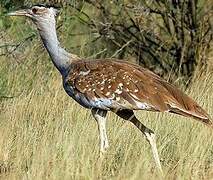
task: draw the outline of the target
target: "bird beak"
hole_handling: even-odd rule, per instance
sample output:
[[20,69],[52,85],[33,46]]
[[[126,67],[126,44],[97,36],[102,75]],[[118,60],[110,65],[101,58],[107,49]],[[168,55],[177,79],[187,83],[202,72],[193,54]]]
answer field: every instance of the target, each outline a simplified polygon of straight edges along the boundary
[[7,16],[28,16],[29,14],[27,10],[23,9],[24,10],[19,10],[12,12],[8,13]]

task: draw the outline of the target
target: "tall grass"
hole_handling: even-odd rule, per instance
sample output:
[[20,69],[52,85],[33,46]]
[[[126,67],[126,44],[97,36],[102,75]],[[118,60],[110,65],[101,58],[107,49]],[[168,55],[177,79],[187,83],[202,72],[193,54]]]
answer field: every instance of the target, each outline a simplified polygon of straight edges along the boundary
[[[154,113],[142,111],[137,112],[137,117],[146,125],[155,131],[157,138],[157,143],[164,172],[164,177],[160,176],[155,166],[149,145],[142,134],[128,122],[118,118],[109,112],[107,125],[110,147],[102,163],[98,160],[99,152],[99,142],[97,126],[89,111],[81,107],[70,98],[66,94],[62,88],[61,78],[50,62],[46,52],[41,48],[40,41],[34,38],[33,43],[29,43],[24,51],[19,51],[13,56],[1,56],[0,59],[1,64],[0,69],[0,90],[2,96],[15,96],[12,98],[1,98],[0,107],[0,179],[12,180],[21,179],[117,179],[176,179],[180,180],[185,179],[213,179],[213,135],[212,130],[201,124],[191,119],[172,114]],[[209,73],[207,76],[194,82],[191,88],[186,92],[191,96],[208,111],[210,115],[213,114],[213,75]],[[8,37],[18,39],[26,35],[27,29],[22,29],[22,24],[8,30]],[[18,35],[15,35],[15,30]]]

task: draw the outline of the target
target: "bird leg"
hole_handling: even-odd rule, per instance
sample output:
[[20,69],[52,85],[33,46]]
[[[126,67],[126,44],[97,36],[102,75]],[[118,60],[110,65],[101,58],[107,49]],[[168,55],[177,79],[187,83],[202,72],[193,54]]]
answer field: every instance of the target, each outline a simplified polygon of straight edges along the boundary
[[106,110],[96,109],[92,109],[92,114],[98,124],[99,133],[100,137],[100,157],[104,156],[103,155],[106,151],[106,150],[109,146],[106,130],[106,116],[107,112]]
[[155,136],[154,132],[150,129],[148,128],[139,121],[135,116],[133,111],[131,110],[120,110],[115,113],[120,117],[133,123],[145,136],[147,140],[151,146],[151,147],[155,162],[160,171],[162,172],[162,169],[158,153],[156,143]]

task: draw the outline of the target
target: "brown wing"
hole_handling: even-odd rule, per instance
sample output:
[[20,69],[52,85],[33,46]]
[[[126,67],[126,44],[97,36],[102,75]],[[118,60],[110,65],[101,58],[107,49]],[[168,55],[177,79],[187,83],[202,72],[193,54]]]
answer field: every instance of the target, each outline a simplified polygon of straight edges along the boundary
[[[134,102],[130,98],[128,102],[126,98],[123,98],[123,92],[124,84],[121,83],[122,77],[124,70],[120,69],[116,66],[114,66],[114,63],[110,61],[97,61],[78,61],[72,64],[72,67],[69,76],[66,78],[69,85],[74,87],[78,91],[75,93],[80,93],[88,99],[95,108],[95,101],[98,104],[104,104],[100,107],[104,107],[110,109],[136,109],[138,106],[133,107]],[[112,101],[110,104],[108,100]]]
[[104,102],[103,99],[111,100],[112,104],[108,104],[108,108],[113,109],[130,109],[134,110],[138,109],[142,109],[158,111],[166,111],[175,113],[200,119],[205,122],[209,122],[209,118],[207,113],[194,101],[185,94],[178,89],[147,69],[132,64],[117,60],[113,61],[104,59],[106,60],[80,61],[76,62],[72,65],[75,67],[73,71],[71,71],[68,79],[72,81],[75,88],[87,98],[93,101],[100,99]]

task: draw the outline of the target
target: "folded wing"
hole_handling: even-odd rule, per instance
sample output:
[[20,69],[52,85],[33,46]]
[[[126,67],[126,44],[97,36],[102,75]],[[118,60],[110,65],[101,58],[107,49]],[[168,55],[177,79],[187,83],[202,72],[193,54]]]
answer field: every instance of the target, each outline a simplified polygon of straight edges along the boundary
[[70,86],[74,87],[76,93],[85,98],[90,102],[90,108],[94,107],[106,109],[110,110],[127,109],[137,110],[140,109],[148,110],[166,112],[164,111],[175,113],[186,116],[190,116],[200,120],[205,123],[210,124],[209,117],[207,113],[193,100],[177,88],[150,71],[144,68],[129,63],[125,63],[122,61],[114,60],[116,61],[106,60],[78,61],[73,64],[69,75],[66,80]]

